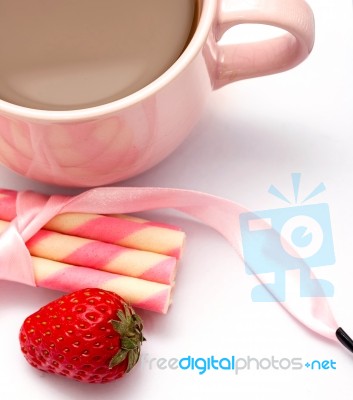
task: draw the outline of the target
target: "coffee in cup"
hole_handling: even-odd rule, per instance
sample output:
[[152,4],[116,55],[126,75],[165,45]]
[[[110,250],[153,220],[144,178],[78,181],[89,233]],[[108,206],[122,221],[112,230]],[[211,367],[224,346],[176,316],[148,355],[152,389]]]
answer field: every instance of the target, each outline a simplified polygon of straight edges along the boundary
[[108,103],[130,95],[147,85],[165,72],[179,57],[192,35],[197,15],[197,0],[87,0],[83,1],[67,0],[54,1],[50,0],[0,0],[0,99],[29,108],[48,110],[70,110],[86,108]]

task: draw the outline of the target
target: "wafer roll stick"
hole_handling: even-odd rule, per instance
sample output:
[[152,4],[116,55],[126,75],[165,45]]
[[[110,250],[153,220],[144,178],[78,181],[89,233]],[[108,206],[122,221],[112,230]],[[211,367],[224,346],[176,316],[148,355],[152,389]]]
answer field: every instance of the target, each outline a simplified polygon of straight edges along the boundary
[[36,257],[32,257],[34,275],[37,286],[66,292],[70,292],[89,287],[95,287],[112,291],[120,295],[133,306],[143,309],[160,313],[166,313],[171,302],[172,286],[148,281],[136,278],[129,277],[77,266]]
[[[171,256],[180,259],[185,238],[185,233],[178,228],[171,225],[158,223],[135,217],[122,215],[106,216],[96,214],[78,213],[65,213],[55,217],[44,226],[45,229],[71,235],[118,245],[135,249],[154,252]],[[7,221],[11,221],[16,215],[16,200],[17,192],[10,190],[0,190],[0,219]]]
[[[138,250],[78,237],[66,235],[51,231],[42,229],[25,243],[31,255],[65,263],[77,265],[84,267],[91,268],[118,274],[166,284],[170,284],[174,282],[176,271],[176,258],[160,254]],[[0,233],[4,231],[8,226],[10,222],[0,221]]]

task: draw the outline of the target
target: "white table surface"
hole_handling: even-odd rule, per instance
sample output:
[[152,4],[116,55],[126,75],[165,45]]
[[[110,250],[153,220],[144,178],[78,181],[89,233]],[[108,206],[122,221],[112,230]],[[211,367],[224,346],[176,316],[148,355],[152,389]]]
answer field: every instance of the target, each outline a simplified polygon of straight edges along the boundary
[[[146,341],[139,365],[122,380],[106,385],[85,385],[39,372],[29,366],[21,355],[18,340],[18,332],[24,318],[51,300],[59,296],[58,292],[0,281],[0,398],[8,400],[34,397],[38,399],[131,399],[156,400],[181,398],[210,399],[215,397],[227,399],[351,399],[352,390],[353,356],[342,347],[313,335],[288,316],[277,303],[253,303],[249,295],[257,281],[245,272],[243,264],[227,242],[209,228],[173,214],[160,212],[149,216],[178,224],[187,232],[187,243],[178,276],[173,305],[166,316],[144,313]],[[353,334],[353,266],[351,254],[353,235],[349,228],[353,226],[352,190],[353,174],[352,138],[353,122],[353,25],[352,4],[351,0],[308,0],[316,16],[316,45],[310,57],[299,67],[278,75],[239,82],[213,93],[202,118],[185,143],[168,159],[144,174],[123,183],[127,186],[158,186],[194,189],[225,197],[255,210],[275,209],[286,205],[266,192],[272,183],[291,196],[291,172],[302,172],[301,194],[307,193],[322,181],[328,189],[310,203],[329,203],[336,259],[334,266],[318,268],[317,273],[334,284],[335,294],[329,301],[337,319],[344,329]],[[257,369],[254,363],[251,369],[238,372],[211,370],[200,376],[196,370],[160,370],[149,363],[152,358],[181,358],[189,355],[195,358],[217,357],[293,359],[300,358],[303,362],[315,360],[332,360],[337,369]],[[28,180],[0,166],[0,183],[3,188],[31,189],[49,193],[78,193],[78,190],[54,187]]]

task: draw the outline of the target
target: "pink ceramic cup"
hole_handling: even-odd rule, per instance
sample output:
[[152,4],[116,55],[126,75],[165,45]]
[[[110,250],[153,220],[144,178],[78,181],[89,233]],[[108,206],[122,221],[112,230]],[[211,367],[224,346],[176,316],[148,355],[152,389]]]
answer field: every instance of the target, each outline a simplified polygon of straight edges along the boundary
[[[0,161],[9,168],[27,177],[57,185],[85,187],[103,185],[123,180],[138,174],[155,165],[171,153],[186,137],[199,118],[206,98],[213,90],[235,81],[279,72],[290,69],[304,60],[312,49],[314,38],[314,21],[312,12],[308,5],[302,0],[200,0],[200,15],[197,28],[187,48],[176,62],[160,77],[144,88],[120,100],[90,108],[67,111],[48,111],[26,108],[0,100]],[[229,28],[242,23],[257,23],[270,25],[281,28],[287,32],[283,36],[255,43],[221,45],[217,42]]]

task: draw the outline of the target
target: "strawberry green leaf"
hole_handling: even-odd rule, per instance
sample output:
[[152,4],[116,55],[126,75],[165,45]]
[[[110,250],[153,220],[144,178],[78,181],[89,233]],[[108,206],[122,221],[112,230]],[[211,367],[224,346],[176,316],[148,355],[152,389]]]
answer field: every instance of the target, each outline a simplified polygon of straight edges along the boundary
[[128,354],[128,351],[124,350],[120,350],[110,361],[109,365],[109,369],[111,369],[118,365],[119,364],[123,361],[124,361]]
[[126,372],[129,372],[136,364],[139,358],[139,352],[135,351],[130,351],[128,355],[128,366]]
[[127,333],[127,325],[121,322],[115,320],[111,320],[111,322],[115,331],[119,333],[121,336],[125,336]]
[[122,349],[127,350],[132,350],[136,349],[139,345],[139,341],[137,340],[132,339],[127,337],[123,337],[125,338],[122,338],[121,343]]

